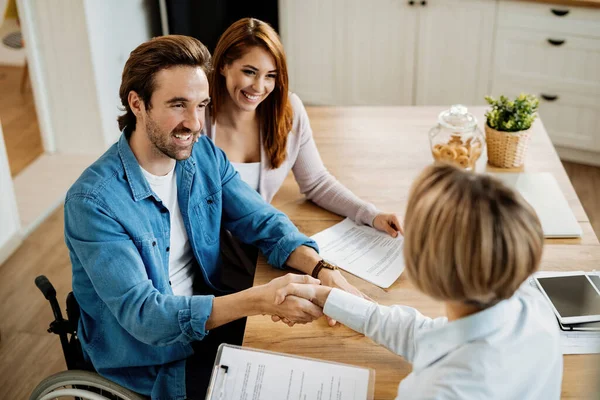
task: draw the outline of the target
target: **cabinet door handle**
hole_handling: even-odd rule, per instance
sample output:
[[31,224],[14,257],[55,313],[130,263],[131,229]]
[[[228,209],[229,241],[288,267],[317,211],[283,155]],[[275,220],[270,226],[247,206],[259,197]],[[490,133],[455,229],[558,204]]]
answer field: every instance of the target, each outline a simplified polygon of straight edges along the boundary
[[555,9],[551,9],[551,12],[555,15],[561,17],[566,16],[568,13],[569,15],[570,10],[563,10]]
[[420,4],[422,5],[420,6],[426,6],[427,5],[427,1],[426,0],[422,0]]
[[410,6],[414,6],[415,5],[415,1],[414,0],[410,0],[409,2],[408,0],[408,3]]
[[543,93],[540,95],[544,100],[549,101],[555,101],[560,97],[557,95],[551,95],[543,94]]
[[566,41],[561,39],[555,39],[549,38],[547,39],[548,43],[549,43],[554,46],[559,46],[563,45]]

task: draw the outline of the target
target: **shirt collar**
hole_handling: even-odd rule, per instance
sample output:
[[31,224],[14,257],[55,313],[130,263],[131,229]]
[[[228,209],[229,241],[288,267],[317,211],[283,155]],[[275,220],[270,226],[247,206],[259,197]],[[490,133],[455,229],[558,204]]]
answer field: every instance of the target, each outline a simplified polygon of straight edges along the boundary
[[490,336],[504,328],[520,311],[521,304],[517,298],[513,296],[512,298],[502,301],[491,307],[466,317],[448,323],[440,327],[420,333],[416,336],[417,347],[413,367],[415,371],[423,369],[445,356],[454,350],[470,342]]
[[[153,192],[140,167],[139,163],[130,147],[128,140],[131,134],[125,126],[117,143],[118,153],[124,168],[126,179],[132,192],[133,197],[136,202],[153,195]],[[192,156],[186,160],[176,162],[176,171],[178,171],[178,181],[180,174],[180,169],[183,168],[187,171],[193,174],[195,170],[195,162]]]

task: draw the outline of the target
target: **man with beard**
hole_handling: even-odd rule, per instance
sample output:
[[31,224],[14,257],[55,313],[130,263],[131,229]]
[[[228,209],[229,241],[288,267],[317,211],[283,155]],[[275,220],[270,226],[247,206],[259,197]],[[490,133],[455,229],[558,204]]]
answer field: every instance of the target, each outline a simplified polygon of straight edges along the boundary
[[[120,96],[125,113],[118,119],[122,137],[85,171],[68,192],[65,202],[65,237],[73,267],[73,292],[82,309],[78,332],[85,356],[100,374],[136,392],[160,399],[203,398],[218,346],[222,342],[241,344],[246,316],[268,314],[289,324],[310,322],[322,315],[322,310],[309,301],[292,296],[280,305],[275,305],[275,291],[289,283],[322,283],[361,295],[337,270],[318,255],[316,243],[299,232],[286,216],[263,201],[260,195],[242,181],[223,153],[206,137],[200,135],[204,125],[205,109],[210,102],[207,76],[210,72],[210,53],[197,39],[175,35],[156,38],[139,46],[131,53],[123,71]],[[244,242],[258,246],[272,266],[283,268],[287,265],[309,275],[287,275],[264,285],[234,293],[222,284],[223,269],[220,252],[220,231],[223,226]]]

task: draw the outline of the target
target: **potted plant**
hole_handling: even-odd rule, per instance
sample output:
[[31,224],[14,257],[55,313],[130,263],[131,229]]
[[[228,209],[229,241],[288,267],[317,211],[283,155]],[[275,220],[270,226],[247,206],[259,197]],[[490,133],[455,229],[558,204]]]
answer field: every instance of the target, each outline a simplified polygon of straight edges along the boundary
[[488,158],[489,165],[504,168],[512,168],[519,167],[523,164],[531,132],[531,127],[537,115],[539,101],[534,95],[526,94],[521,94],[513,101],[502,95],[498,100],[490,96],[484,97],[492,108],[485,113],[486,121],[485,127]]

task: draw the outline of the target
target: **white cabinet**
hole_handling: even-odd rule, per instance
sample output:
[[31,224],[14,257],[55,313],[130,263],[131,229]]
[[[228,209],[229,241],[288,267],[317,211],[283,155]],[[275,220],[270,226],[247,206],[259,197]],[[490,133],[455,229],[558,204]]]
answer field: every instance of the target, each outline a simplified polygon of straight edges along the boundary
[[551,138],[562,156],[566,154],[562,149],[570,149],[568,158],[577,160],[573,152],[580,151],[579,161],[600,164],[600,9],[518,0],[309,0],[308,1],[280,0],[281,34],[287,54],[290,71],[290,86],[307,104],[344,105],[417,105],[484,104],[483,97],[488,94],[514,96],[522,92],[530,92],[541,97],[540,113]]
[[282,41],[286,50],[290,72],[290,86],[306,103],[336,105],[447,105],[458,102],[469,104],[481,104],[489,89],[496,6],[496,0],[361,0],[312,0],[306,1],[280,0],[280,21]]
[[495,46],[492,94],[496,96],[503,94],[513,96],[521,92],[533,93],[540,97],[540,115],[553,142],[557,146],[585,152],[586,159],[580,161],[590,161],[590,152],[600,152],[600,134],[598,130],[600,123],[600,9],[580,8],[506,0],[499,2],[498,23]]
[[485,95],[489,93],[490,74],[492,59],[496,9],[496,0],[439,0],[437,1],[428,1],[426,7],[421,8],[419,15],[419,25],[416,72],[416,105],[446,105],[459,103],[466,104],[483,104]]
[[341,39],[340,32],[341,23],[335,18],[338,6],[335,1],[309,0],[298,1],[294,0],[280,0],[279,8],[280,12],[280,31],[287,58],[291,90],[298,93],[303,100],[313,104],[324,105],[336,103],[336,96],[339,91],[338,82],[336,78],[336,62],[344,50],[337,45]]
[[595,151],[600,150],[600,136],[596,133],[600,124],[600,100],[595,96],[561,90],[559,86],[553,86],[546,84],[537,84],[531,80],[522,79],[495,81],[491,92],[496,96],[503,94],[510,97],[514,97],[523,92],[537,94],[540,98],[540,106],[539,113],[546,129],[554,145],[587,151]]
[[343,2],[343,10],[338,8],[340,14],[335,16],[336,20],[341,23],[342,38],[338,45],[343,51],[336,65],[337,76],[341,81],[341,89],[335,103],[347,105],[409,105],[413,103],[415,53],[417,34],[417,20],[418,10],[414,7],[408,7],[406,1],[380,0],[349,0]]

